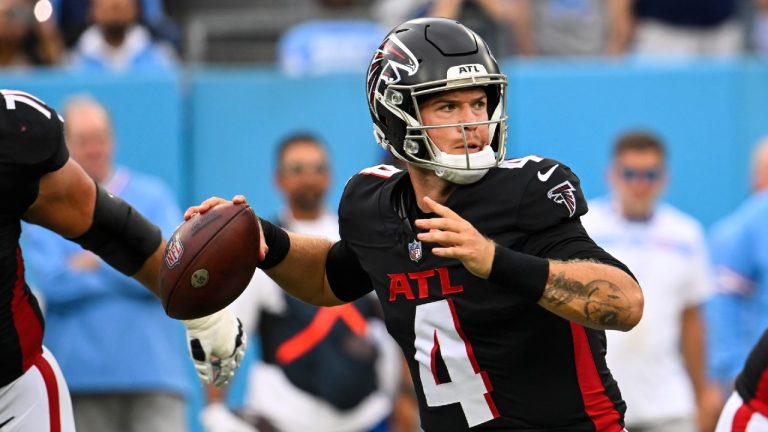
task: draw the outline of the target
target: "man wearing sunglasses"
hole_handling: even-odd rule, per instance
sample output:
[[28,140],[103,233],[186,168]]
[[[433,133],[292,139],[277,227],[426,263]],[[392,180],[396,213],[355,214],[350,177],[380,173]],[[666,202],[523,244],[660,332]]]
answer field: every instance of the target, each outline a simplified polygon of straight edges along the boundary
[[714,387],[707,384],[703,346],[704,333],[699,308],[710,291],[711,282],[702,227],[696,220],[669,205],[659,202],[668,180],[665,145],[655,136],[648,132],[634,131],[620,136],[613,146],[613,159],[607,175],[612,195],[589,203],[590,210],[582,219],[593,240],[630,267],[643,288],[646,301],[643,321],[629,333],[608,332],[608,364],[620,385],[628,407],[626,415],[627,428],[634,432],[684,432],[697,430],[697,416],[701,430],[711,430],[715,422],[720,399]]

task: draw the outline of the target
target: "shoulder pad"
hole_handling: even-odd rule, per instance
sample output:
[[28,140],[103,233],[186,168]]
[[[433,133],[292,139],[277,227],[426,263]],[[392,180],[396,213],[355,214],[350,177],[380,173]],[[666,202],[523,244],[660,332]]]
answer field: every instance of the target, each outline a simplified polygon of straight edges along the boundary
[[68,155],[63,136],[63,121],[57,113],[36,97],[24,92],[13,90],[0,90],[0,161],[21,165],[28,165],[30,169],[45,172],[56,170],[66,162]]
[[556,225],[571,219],[577,219],[587,212],[587,204],[580,186],[580,182],[577,176],[564,164],[558,161],[550,159],[540,159],[526,169],[527,184],[520,202],[518,222],[519,227],[526,230],[537,231]]
[[359,172],[358,175],[368,175],[387,179],[396,174],[402,170],[392,165],[381,164],[370,167],[364,169]]
[[383,213],[389,209],[393,187],[405,172],[391,165],[378,165],[364,169],[349,179],[345,187],[340,201],[338,210],[340,233],[342,238],[349,240],[354,240],[357,233],[366,232],[363,228],[375,220],[380,220]]

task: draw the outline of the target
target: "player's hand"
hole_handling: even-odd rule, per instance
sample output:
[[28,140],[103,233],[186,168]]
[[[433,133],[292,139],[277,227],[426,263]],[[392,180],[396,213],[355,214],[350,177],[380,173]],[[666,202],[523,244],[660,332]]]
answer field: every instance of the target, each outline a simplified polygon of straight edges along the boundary
[[414,222],[418,228],[429,231],[425,233],[418,233],[417,238],[422,241],[436,243],[442,246],[433,248],[431,252],[440,257],[453,258],[460,260],[467,270],[477,276],[487,280],[491,270],[495,252],[495,243],[481,234],[474,226],[447,207],[440,204],[428,197],[424,197],[423,202],[425,207],[441,217],[426,219],[418,219]]
[[246,336],[241,323],[229,310],[224,309],[205,317],[189,320],[181,320],[186,327],[190,353],[198,375],[203,382],[221,387],[229,381],[240,364],[245,352],[246,344]]
[[[207,199],[197,206],[192,206],[187,209],[184,214],[184,220],[187,221],[195,214],[199,213],[201,214],[206,212],[212,208],[218,205],[231,202],[237,204],[248,203],[244,195],[235,195],[231,201],[229,201],[219,197],[212,197]],[[259,250],[259,262],[264,260],[268,251],[268,248],[265,241],[262,227],[259,221],[259,237],[260,241]]]
[[199,213],[201,214],[206,212],[212,208],[218,205],[231,202],[237,204],[241,204],[247,202],[246,198],[242,195],[235,195],[231,201],[218,197],[212,197],[205,200],[199,205],[190,207],[185,211],[184,216],[185,221],[190,219],[194,214]]

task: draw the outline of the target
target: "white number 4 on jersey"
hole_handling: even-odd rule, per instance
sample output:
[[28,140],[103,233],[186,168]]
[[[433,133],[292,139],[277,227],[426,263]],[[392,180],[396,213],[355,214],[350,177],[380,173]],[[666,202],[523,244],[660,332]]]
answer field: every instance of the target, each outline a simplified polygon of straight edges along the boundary
[[[416,306],[415,315],[415,358],[419,365],[419,374],[427,405],[432,406],[442,406],[459,402],[470,428],[500,416],[490,396],[491,388],[486,373],[480,370],[469,342],[462,332],[451,300],[447,299]],[[438,347],[451,381],[441,383],[437,376],[435,363]]]

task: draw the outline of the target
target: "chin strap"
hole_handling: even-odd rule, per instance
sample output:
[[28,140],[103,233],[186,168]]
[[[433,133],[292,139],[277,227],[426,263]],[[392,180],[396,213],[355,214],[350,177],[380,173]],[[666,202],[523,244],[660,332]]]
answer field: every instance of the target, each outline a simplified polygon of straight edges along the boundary
[[438,167],[434,169],[437,176],[447,181],[460,185],[471,184],[480,180],[489,170],[491,166],[495,166],[496,160],[493,150],[490,146],[485,146],[481,151],[469,154],[469,167],[478,166],[485,168],[473,169],[467,167],[467,154],[448,154],[442,151],[437,155],[436,160],[441,163],[455,168]]

